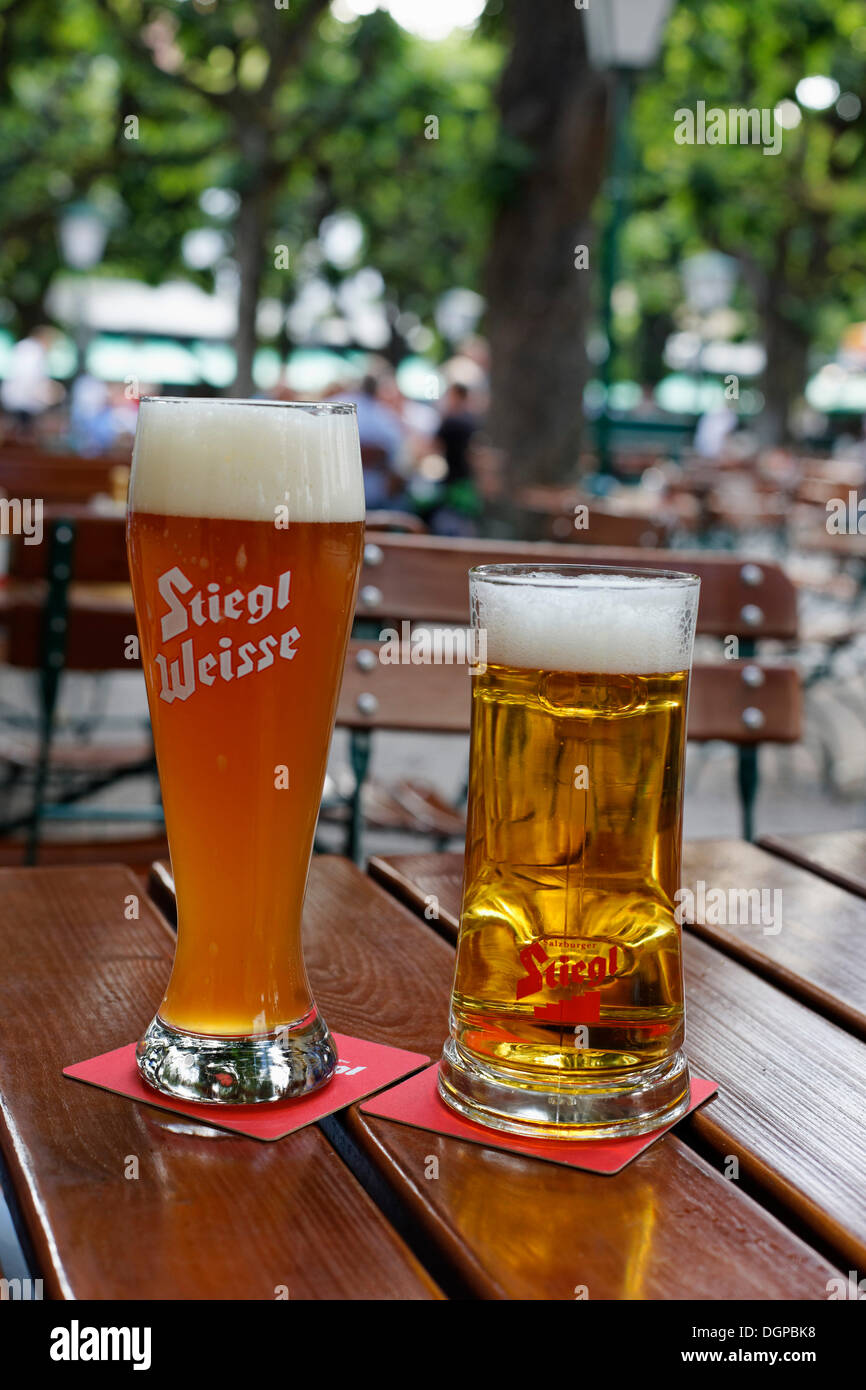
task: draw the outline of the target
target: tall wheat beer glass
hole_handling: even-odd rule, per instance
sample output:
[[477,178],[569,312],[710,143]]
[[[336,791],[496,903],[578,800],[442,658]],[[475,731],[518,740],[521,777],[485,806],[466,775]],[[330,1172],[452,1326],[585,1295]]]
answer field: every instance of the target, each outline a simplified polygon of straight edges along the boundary
[[680,1116],[688,1107],[680,928],[675,919],[675,894],[680,885],[683,771],[688,688],[699,587],[693,575],[569,566],[481,566],[470,574],[473,623],[486,634],[487,668],[474,678],[465,876],[449,1038],[440,1067],[440,1093],[451,1106],[478,1123],[521,1134],[558,1138],[618,1137],[649,1131]]
[[136,1051],[143,1079],[159,1090],[191,1100],[238,1103],[276,1100],[310,1091],[328,1081],[336,1064],[334,1044],[310,992],[301,945],[302,904],[359,572],[364,510],[362,474],[354,406],[145,398],[141,404],[130,486],[128,545],[135,605],[178,904],[178,936],[174,964],[164,999]]

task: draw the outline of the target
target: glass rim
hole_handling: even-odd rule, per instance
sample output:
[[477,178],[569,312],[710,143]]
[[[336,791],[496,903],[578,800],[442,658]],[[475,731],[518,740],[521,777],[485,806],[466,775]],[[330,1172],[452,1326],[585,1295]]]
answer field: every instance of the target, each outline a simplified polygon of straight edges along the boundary
[[700,584],[700,576],[691,572],[643,567],[612,566],[570,563],[524,562],[505,564],[481,564],[469,569],[470,579],[482,582],[501,584],[517,584],[533,578],[533,587],[564,587],[546,581],[598,577],[599,584],[585,587],[617,587],[616,580],[645,581],[648,588],[655,581],[660,587],[688,589]]
[[219,396],[178,397],[168,396],[143,395],[138,398],[140,404],[204,405],[224,405],[273,408],[280,409],[295,409],[325,414],[356,414],[356,406],[354,402],[335,401],[286,401],[250,398],[230,398]]

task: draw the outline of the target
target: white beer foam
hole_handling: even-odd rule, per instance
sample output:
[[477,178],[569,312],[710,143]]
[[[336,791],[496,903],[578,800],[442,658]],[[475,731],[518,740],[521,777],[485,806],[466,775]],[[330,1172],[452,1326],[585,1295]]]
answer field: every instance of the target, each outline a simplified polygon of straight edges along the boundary
[[487,632],[487,662],[527,669],[613,674],[655,674],[679,672],[689,668],[692,653],[699,587],[657,579],[594,575],[564,577],[536,571],[522,575],[519,582],[476,579],[474,600],[479,626]]
[[129,499],[130,510],[174,515],[274,522],[276,506],[287,505],[289,522],[350,522],[364,519],[365,509],[363,479],[355,412],[322,411],[275,403],[199,398],[184,399],[156,398],[141,402],[133,459]]

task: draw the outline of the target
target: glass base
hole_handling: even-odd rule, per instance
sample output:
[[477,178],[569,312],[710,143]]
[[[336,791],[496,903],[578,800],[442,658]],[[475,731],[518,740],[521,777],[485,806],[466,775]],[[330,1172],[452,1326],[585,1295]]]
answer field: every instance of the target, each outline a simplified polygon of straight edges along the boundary
[[559,1089],[548,1089],[536,1074],[506,1074],[468,1055],[452,1037],[445,1045],[439,1071],[438,1090],[444,1101],[468,1120],[487,1127],[534,1138],[578,1140],[622,1138],[652,1132],[681,1118],[688,1109],[690,1097],[688,1063],[682,1049],[653,1067],[577,1080],[563,1075]]
[[337,1064],[337,1052],[325,1021],[315,1011],[294,1025],[287,1025],[272,1033],[248,1037],[219,1037],[189,1033],[170,1026],[157,1015],[136,1047],[137,1068],[143,1080],[157,1091],[184,1100],[237,1105],[284,1100],[314,1091],[329,1081]]

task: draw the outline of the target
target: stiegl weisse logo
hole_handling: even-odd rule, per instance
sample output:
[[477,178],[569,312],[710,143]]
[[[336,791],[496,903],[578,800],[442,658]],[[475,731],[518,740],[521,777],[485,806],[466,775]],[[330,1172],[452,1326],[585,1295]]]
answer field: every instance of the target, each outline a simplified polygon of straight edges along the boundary
[[275,611],[280,612],[288,606],[290,597],[291,571],[282,572],[275,586],[259,585],[247,591],[238,588],[224,594],[219,584],[213,582],[189,596],[195,586],[178,566],[158,576],[157,588],[168,609],[161,619],[161,636],[164,644],[196,627],[200,629],[226,621],[239,625],[240,634],[255,639],[237,642],[230,636],[219,637],[215,648],[199,655],[191,635],[182,642],[179,657],[173,660],[160,653],[154,658],[159,674],[159,696],[164,701],[187,700],[200,686],[212,687],[216,680],[232,681],[266,669],[277,659],[290,660],[294,659],[301,634],[296,626],[260,636],[258,632],[251,633]]

